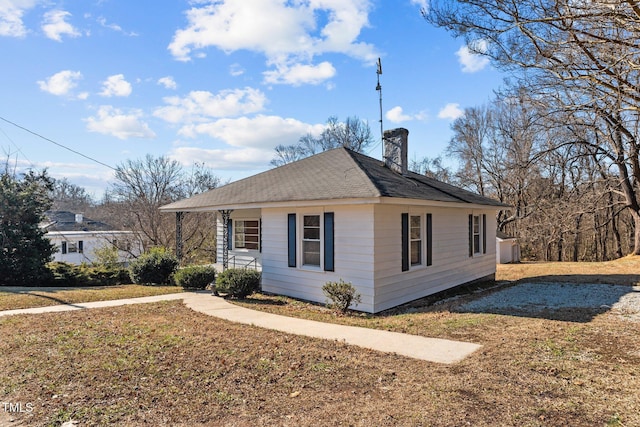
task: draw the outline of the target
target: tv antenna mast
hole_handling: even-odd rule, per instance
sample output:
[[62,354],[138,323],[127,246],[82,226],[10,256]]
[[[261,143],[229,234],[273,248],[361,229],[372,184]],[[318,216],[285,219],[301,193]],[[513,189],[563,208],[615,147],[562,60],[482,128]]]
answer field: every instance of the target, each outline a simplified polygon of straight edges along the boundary
[[382,73],[382,69],[381,60],[382,59],[378,58],[377,65],[377,84],[376,89],[379,93],[379,99],[380,117],[379,121],[380,125],[381,143],[382,147],[383,161],[384,159],[384,143],[383,124],[383,120],[382,97],[382,88],[380,82],[380,76]]

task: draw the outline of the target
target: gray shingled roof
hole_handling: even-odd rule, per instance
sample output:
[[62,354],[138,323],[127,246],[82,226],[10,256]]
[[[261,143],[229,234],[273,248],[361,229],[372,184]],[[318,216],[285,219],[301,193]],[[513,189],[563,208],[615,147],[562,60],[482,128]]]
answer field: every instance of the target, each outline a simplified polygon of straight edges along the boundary
[[47,231],[111,231],[115,229],[112,226],[103,222],[83,217],[80,223],[76,222],[76,214],[68,211],[54,211],[50,210],[45,212],[45,216],[48,222],[45,227]]
[[222,206],[278,202],[389,197],[476,204],[500,207],[504,205],[496,201],[422,175],[410,172],[407,176],[403,176],[387,168],[381,161],[345,148],[336,148],[226,185],[189,198],[159,208],[168,211],[185,211]]

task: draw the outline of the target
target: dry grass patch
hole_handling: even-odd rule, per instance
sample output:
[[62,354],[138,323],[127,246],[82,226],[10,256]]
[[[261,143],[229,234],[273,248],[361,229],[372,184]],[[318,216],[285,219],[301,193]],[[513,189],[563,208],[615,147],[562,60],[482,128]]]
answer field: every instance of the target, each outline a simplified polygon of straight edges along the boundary
[[74,288],[22,288],[0,287],[0,310],[7,310],[77,303],[130,298],[159,295],[182,292],[182,287],[170,286],[119,285],[119,286]]
[[336,342],[306,338],[223,321],[193,312],[176,301],[161,303],[32,316],[16,316],[0,319],[0,354],[12,357],[0,357],[0,401],[34,403],[33,413],[10,415],[26,425],[57,425],[72,418],[84,425],[155,425],[286,426],[317,425],[386,426],[481,426],[640,425],[640,379],[638,375],[637,325],[604,315],[587,324],[480,314],[416,313],[398,317],[414,331],[428,336],[436,329],[443,338],[472,338],[484,347],[462,362],[450,367],[357,348]]
[[518,280],[537,281],[559,281],[577,283],[605,283],[609,284],[634,285],[640,284],[640,256],[628,256],[617,260],[605,262],[527,262],[516,264],[497,264],[496,280],[514,281]]

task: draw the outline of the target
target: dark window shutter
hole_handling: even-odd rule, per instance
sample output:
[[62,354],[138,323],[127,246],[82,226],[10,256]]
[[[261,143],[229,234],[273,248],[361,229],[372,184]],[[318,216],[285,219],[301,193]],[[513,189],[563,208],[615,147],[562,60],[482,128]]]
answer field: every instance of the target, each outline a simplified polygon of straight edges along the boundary
[[409,213],[401,213],[402,233],[402,271],[409,271]]
[[262,250],[262,221],[260,217],[259,222],[259,251],[261,254]]
[[427,256],[426,265],[428,266],[432,265],[432,214],[428,213],[426,216],[426,236],[427,252]]
[[473,257],[473,215],[469,213],[468,228],[469,240],[468,244],[469,248],[469,257]]
[[487,250],[487,234],[486,229],[487,221],[486,214],[482,214],[482,237],[483,241],[482,245],[483,249],[483,254],[486,254]]
[[67,242],[65,242],[63,241],[61,245],[61,253],[63,254],[67,254]]
[[231,218],[228,219],[227,227],[228,237],[227,246],[228,250],[232,250],[233,248],[233,222]]
[[79,241],[78,244],[78,251],[79,253],[83,253],[83,241]]
[[324,271],[335,271],[334,262],[334,212],[325,212],[324,215]]
[[296,267],[296,214],[288,214],[288,267]]

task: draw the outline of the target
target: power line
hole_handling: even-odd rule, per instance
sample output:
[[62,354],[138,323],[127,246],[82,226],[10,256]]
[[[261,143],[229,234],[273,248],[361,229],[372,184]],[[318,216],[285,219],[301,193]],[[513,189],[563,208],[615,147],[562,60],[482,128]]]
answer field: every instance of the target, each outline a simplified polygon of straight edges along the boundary
[[2,120],[18,128],[53,144],[69,151],[75,154],[101,165],[113,170],[117,170],[111,166],[96,159],[79,152],[64,145],[52,140],[26,128],[0,116],[0,120]]

